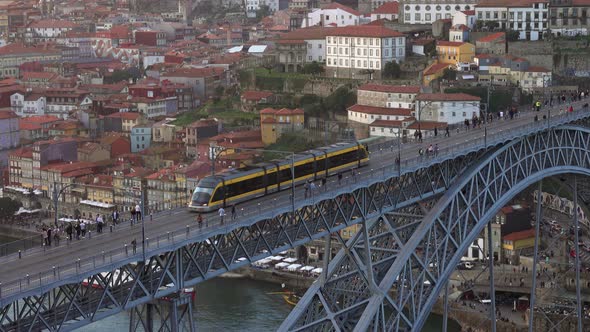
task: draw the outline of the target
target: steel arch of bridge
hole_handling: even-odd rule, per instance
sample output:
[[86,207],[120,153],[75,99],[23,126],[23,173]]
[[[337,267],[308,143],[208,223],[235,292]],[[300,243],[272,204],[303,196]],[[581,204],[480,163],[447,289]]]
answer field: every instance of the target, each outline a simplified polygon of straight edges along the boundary
[[330,264],[326,278],[310,288],[281,326],[280,331],[363,331],[420,330],[448,279],[463,255],[492,217],[512,198],[530,185],[546,177],[562,173],[570,173],[590,175],[590,129],[576,126],[566,126],[521,138],[491,152],[456,178],[446,192],[437,199],[405,207],[394,213],[385,213],[378,218],[367,219],[358,235],[349,241]]

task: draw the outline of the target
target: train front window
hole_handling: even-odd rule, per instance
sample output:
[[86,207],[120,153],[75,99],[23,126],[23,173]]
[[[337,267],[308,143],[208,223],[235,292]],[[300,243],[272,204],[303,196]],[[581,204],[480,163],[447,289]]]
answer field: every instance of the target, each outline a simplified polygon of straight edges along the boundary
[[193,203],[199,205],[208,204],[214,189],[215,188],[211,188],[197,187],[194,192],[192,198]]

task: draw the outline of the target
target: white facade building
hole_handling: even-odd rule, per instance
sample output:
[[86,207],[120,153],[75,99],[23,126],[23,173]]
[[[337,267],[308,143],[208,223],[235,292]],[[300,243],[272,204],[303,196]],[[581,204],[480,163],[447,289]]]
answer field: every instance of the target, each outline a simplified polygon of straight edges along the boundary
[[65,20],[42,20],[35,22],[31,23],[27,28],[27,32],[32,34],[32,38],[37,38],[46,39],[55,38],[80,26],[72,22]]
[[463,257],[462,255],[461,261],[480,261],[484,259],[484,252],[483,254],[484,246],[484,239],[482,238],[477,238],[475,242],[472,243],[467,251]]
[[364,75],[368,72],[373,73],[380,77],[381,71],[387,62],[393,61],[400,62],[404,60],[406,55],[405,53],[406,37],[399,32],[380,26],[362,25],[362,26],[338,28],[332,28],[326,39],[327,75],[335,77],[346,77],[353,78]]
[[361,16],[360,12],[336,2],[334,2],[329,5],[320,9],[312,9],[312,11],[308,13],[302,24],[302,28],[313,26],[334,27],[341,27],[355,25],[359,25]]
[[364,124],[370,124],[377,120],[397,121],[401,121],[406,119],[412,117],[412,110],[410,109],[390,108],[369,106],[356,104],[348,108],[348,120]]
[[476,14],[475,10],[468,10],[464,11],[459,11],[455,13],[452,17],[452,25],[454,26],[463,24],[471,29],[475,28],[476,18]]
[[450,124],[463,123],[466,119],[470,121],[475,117],[479,117],[480,111],[480,98],[478,97],[462,93],[452,93],[448,94],[438,93],[418,94],[416,105],[415,116],[420,121],[427,121]]
[[548,6],[549,4],[547,0],[526,0],[517,2],[504,0],[484,0],[477,5],[476,10],[477,20],[488,21],[496,21],[501,29],[519,31],[519,39],[524,40],[538,40],[542,38],[543,32],[547,31],[548,27]]
[[35,93],[30,93],[26,94],[20,93],[16,93],[11,96],[10,100],[11,106],[11,110],[21,117],[36,116],[45,114],[46,108],[46,99],[43,95]]
[[430,24],[437,20],[446,19],[451,19],[455,14],[459,12],[472,10],[477,2],[473,0],[465,0],[459,1],[455,0],[451,0],[443,2],[416,0],[410,0],[400,3],[400,16],[403,23],[410,24]]
[[305,39],[307,49],[306,56],[306,62],[311,62],[315,61],[320,63],[325,61],[325,47],[326,39]]
[[247,0],[246,2],[245,0],[246,7],[246,11],[249,12],[255,12],[259,10],[260,8],[260,1],[258,0]]

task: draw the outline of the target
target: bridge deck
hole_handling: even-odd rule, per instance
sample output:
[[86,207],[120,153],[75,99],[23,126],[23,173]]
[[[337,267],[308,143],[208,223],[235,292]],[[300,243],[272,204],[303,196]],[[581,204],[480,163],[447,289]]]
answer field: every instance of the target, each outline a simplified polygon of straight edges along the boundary
[[[67,276],[76,277],[78,270],[75,263],[80,259],[80,270],[85,272],[102,268],[106,271],[114,266],[141,259],[141,225],[121,224],[111,234],[107,228],[103,235],[93,234],[92,239],[75,240],[69,245],[65,245],[65,241],[58,247],[25,253],[21,260],[12,255],[1,259],[2,271],[0,275],[0,304],[9,302],[16,297],[23,296],[25,291],[35,291],[41,285],[51,288],[52,283],[61,280],[66,281]],[[214,234],[225,234],[239,226],[251,225],[257,221],[291,209],[290,189],[238,205],[238,218],[233,221],[227,215],[225,224],[221,226],[219,218],[214,214],[206,215],[208,225],[201,228],[196,225],[194,214],[184,209],[173,210],[154,215],[152,222],[147,218],[145,224],[145,236],[149,239],[146,251],[150,255],[165,251],[181,245],[183,241],[199,242],[205,240]],[[449,138],[444,137],[444,131],[434,138],[426,140],[422,143],[404,143],[401,149],[402,173],[410,172],[429,163],[434,163],[482,148],[484,143],[484,126],[480,129],[462,130],[460,134],[453,130]],[[337,185],[335,177],[329,180],[327,192],[320,192],[314,197],[305,199],[302,188],[297,188],[295,196],[295,207],[313,204],[324,196],[333,196],[338,193],[349,192],[355,187],[365,186],[369,183],[398,174],[394,159],[398,156],[397,142],[382,144],[382,151],[372,148],[370,165],[362,169],[354,182],[348,173],[342,185]],[[546,113],[526,112],[512,120],[495,120],[487,126],[487,134],[486,145],[494,145],[541,129],[548,126],[547,121],[534,122],[532,117]],[[551,127],[570,122],[582,117],[581,111],[568,114],[557,114],[558,106],[552,111]],[[418,156],[418,148],[427,148],[429,144],[438,144],[440,149],[439,156],[432,158]],[[133,240],[137,239],[137,253],[133,254],[130,246],[126,254],[123,248]],[[53,267],[57,267],[54,274],[50,273]],[[577,103],[578,108],[585,101]],[[190,226],[189,233],[186,226]]]

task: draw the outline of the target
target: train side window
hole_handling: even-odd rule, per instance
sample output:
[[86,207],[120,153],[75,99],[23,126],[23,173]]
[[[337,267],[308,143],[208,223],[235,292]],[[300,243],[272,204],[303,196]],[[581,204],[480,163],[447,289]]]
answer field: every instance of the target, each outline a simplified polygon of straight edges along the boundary
[[222,187],[220,187],[216,189],[214,195],[213,193],[213,197],[212,201],[218,201],[223,200],[223,196],[224,188]]

